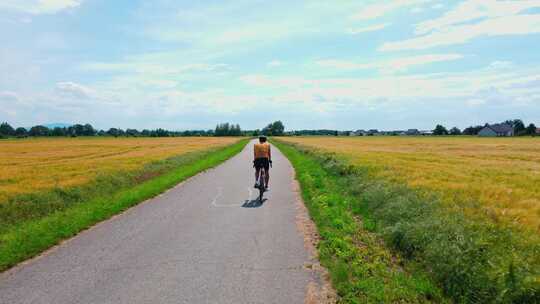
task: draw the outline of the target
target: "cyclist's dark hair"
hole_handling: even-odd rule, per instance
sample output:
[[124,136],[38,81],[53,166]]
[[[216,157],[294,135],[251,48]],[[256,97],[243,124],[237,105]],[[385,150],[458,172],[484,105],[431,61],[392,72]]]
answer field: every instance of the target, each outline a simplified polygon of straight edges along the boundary
[[266,142],[267,140],[266,136],[260,136],[259,139],[260,142]]

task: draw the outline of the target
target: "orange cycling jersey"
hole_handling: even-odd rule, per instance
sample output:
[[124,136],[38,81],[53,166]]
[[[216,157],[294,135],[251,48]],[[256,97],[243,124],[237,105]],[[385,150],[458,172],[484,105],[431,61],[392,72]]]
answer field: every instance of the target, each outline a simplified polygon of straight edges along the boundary
[[256,143],[254,146],[254,153],[255,159],[262,158],[270,158],[270,145],[267,143]]

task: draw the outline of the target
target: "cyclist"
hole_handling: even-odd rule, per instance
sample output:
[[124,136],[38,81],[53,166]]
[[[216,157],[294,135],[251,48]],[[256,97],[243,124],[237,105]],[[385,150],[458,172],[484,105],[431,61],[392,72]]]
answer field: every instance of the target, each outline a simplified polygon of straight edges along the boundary
[[272,162],[271,157],[271,152],[270,145],[267,141],[266,136],[259,136],[259,143],[254,144],[254,159],[253,163],[256,170],[255,173],[255,188],[258,188],[258,183],[260,174],[263,167],[265,171],[265,189],[268,190],[269,176],[269,167]]

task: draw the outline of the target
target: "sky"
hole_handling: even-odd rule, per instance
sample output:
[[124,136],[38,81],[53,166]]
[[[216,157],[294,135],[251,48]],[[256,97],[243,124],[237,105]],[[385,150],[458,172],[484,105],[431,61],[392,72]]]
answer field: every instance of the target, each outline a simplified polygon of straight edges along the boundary
[[0,0],[0,121],[7,121],[16,127],[50,123],[89,123],[99,128],[119,127],[124,128],[210,129],[220,122],[239,123],[243,129],[262,128],[271,121],[282,120],[287,129],[329,129],[350,130],[375,128],[385,130],[416,128],[432,130],[437,123],[460,127],[517,118],[540,125],[540,0],[481,0],[447,1],[425,0],[373,1],[215,0],[190,1],[168,0]]

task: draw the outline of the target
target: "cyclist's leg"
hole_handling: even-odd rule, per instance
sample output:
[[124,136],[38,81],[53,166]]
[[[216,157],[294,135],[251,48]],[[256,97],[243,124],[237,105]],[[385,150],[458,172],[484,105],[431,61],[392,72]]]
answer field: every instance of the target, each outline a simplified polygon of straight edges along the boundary
[[257,184],[258,186],[261,171],[261,167],[257,161],[255,163],[255,187],[257,187]]
[[265,188],[268,188],[270,178],[269,171],[270,171],[269,168],[269,163],[266,167],[265,165]]

